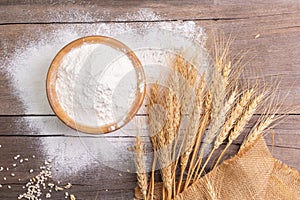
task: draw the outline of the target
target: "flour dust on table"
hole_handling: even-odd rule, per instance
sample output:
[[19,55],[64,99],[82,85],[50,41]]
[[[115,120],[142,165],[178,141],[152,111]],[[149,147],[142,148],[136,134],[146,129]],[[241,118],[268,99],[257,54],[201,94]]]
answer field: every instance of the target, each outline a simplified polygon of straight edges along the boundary
[[[70,42],[80,37],[91,35],[102,35],[116,38],[135,51],[143,66],[160,66],[164,65],[161,61],[165,55],[160,49],[158,54],[154,47],[160,43],[164,44],[163,48],[174,48],[173,44],[178,44],[169,37],[171,32],[173,38],[183,38],[184,41],[190,41],[190,45],[197,43],[202,48],[206,39],[203,28],[198,26],[193,22],[171,22],[113,23],[80,24],[66,25],[49,25],[49,31],[46,35],[44,31],[39,30],[23,33],[38,36],[39,40],[29,41],[20,40],[16,42],[20,45],[11,53],[7,53],[5,62],[7,73],[12,77],[11,82],[15,93],[21,100],[25,109],[23,114],[31,114],[40,115],[53,114],[47,100],[46,93],[45,82],[48,69],[52,60],[60,49]],[[96,142],[91,139],[84,143],[80,137],[73,137],[67,140],[59,140],[43,137],[41,140],[41,146],[46,157],[56,157],[53,160],[53,167],[61,169],[53,172],[53,176],[69,176],[87,168],[93,167],[92,163],[98,158],[97,155],[89,155],[99,151],[103,151]],[[38,134],[44,134],[42,135],[61,133],[67,135],[78,136],[82,136],[82,134],[69,129],[56,119],[51,119],[44,121],[36,121],[29,117],[24,119],[32,130]],[[127,14],[131,17],[129,20],[134,20],[143,17],[145,21],[159,18],[161,17],[148,10],[141,10],[140,12]],[[138,36],[139,41],[158,35],[159,31],[169,33],[160,35],[159,40],[154,43],[153,48],[139,48],[149,44],[143,43],[136,43],[133,36]],[[76,167],[70,160],[78,160]],[[176,48],[179,50],[181,42]],[[147,67],[146,72],[151,69]],[[114,168],[119,166],[109,166]],[[133,126],[132,123],[127,126]],[[133,134],[125,132],[124,134]],[[99,88],[99,91],[103,89]]]

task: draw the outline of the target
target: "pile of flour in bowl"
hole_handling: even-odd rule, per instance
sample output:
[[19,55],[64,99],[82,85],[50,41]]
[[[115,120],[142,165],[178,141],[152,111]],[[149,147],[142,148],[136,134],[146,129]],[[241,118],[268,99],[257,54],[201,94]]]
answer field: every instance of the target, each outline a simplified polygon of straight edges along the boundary
[[[80,46],[73,49],[64,56],[59,67],[56,82],[56,91],[59,103],[67,115],[80,125],[91,127],[98,127],[107,125],[115,122],[126,115],[130,108],[134,98],[127,97],[133,97],[137,89],[137,79],[134,72],[134,67],[131,61],[126,55],[111,47],[103,44],[98,44],[84,43]],[[131,73],[130,80],[128,74]]]

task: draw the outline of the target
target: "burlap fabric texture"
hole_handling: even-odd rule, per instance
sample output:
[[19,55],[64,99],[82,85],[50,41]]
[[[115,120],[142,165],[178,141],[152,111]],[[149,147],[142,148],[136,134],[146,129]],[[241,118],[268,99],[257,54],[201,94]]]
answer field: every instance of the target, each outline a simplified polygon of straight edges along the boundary
[[[233,200],[253,199],[258,200],[273,200],[277,199],[292,200],[300,200],[300,173],[282,163],[277,159],[273,158],[263,138],[261,137],[250,146],[238,152],[236,156],[222,163],[221,165],[204,176],[176,197],[177,200],[201,200],[205,199],[212,200],[224,200],[228,199]],[[155,199],[161,199],[161,183],[157,183],[155,187]],[[142,197],[136,192],[137,199]]]

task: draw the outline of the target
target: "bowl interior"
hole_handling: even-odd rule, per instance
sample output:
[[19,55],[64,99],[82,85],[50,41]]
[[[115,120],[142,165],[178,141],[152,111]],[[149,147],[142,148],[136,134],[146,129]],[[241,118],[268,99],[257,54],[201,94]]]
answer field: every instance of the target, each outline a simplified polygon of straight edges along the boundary
[[[80,38],[70,43],[60,50],[53,60],[51,64],[47,75],[46,86],[46,90],[49,103],[52,109],[59,119],[68,126],[76,130],[86,133],[90,133],[94,134],[101,133],[108,133],[116,130],[122,127],[130,121],[135,115],[141,106],[143,102],[145,96],[146,90],[145,74],[141,63],[138,58],[131,49],[124,44],[119,41],[115,39],[103,36],[89,36],[87,37]],[[57,93],[56,88],[56,83],[58,75],[58,71],[64,57],[66,55],[73,49],[78,48],[84,44],[102,44],[115,49],[125,54],[131,62],[135,72],[137,85],[134,99],[127,113],[122,117],[111,123],[99,126],[88,126],[77,122],[68,115],[64,110],[59,102]]]

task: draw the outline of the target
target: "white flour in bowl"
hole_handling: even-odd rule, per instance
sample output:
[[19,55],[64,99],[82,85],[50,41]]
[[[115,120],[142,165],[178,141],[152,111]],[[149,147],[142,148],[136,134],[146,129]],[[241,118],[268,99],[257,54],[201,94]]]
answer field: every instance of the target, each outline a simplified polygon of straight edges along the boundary
[[[92,127],[97,127],[113,123],[126,115],[133,101],[130,97],[135,95],[137,80],[135,76],[130,76],[130,81],[128,74],[134,72],[134,68],[129,58],[119,51],[103,44],[92,44],[84,43],[81,46],[73,49],[64,56],[58,71],[56,83],[56,91],[59,103],[68,116],[81,125]],[[126,84],[122,81],[127,74]],[[122,82],[122,89],[118,88]]]

